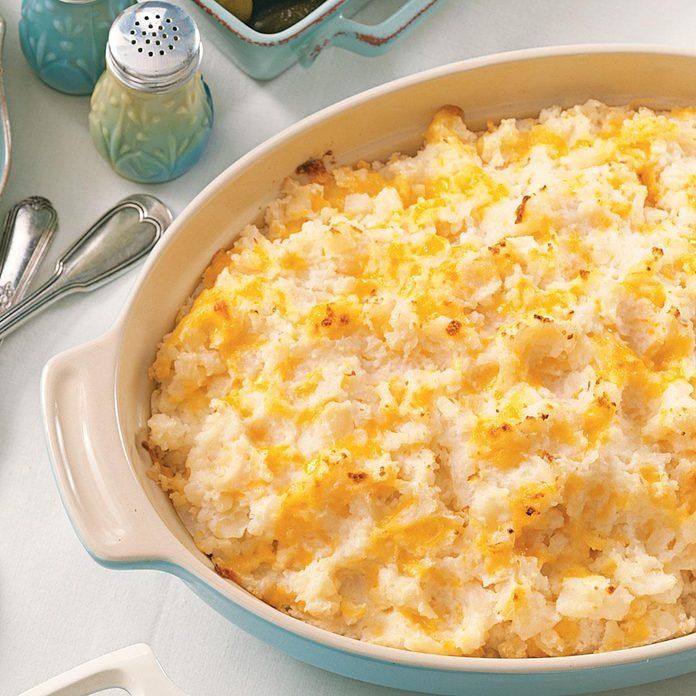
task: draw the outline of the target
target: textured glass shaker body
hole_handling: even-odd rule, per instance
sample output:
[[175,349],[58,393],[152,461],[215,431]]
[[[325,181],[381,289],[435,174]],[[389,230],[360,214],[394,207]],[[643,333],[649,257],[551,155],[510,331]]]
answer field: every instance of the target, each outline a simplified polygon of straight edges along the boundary
[[105,67],[104,53],[111,24],[121,11],[133,4],[136,0],[23,0],[19,30],[20,42],[24,55],[41,80],[53,88],[62,92],[75,95],[89,95]]
[[106,70],[98,82],[92,95],[89,122],[91,136],[98,151],[122,177],[142,183],[158,183],[168,181],[182,175],[199,159],[208,142],[213,123],[213,106],[210,92],[199,70],[202,54],[200,36],[195,22],[181,7],[161,0],[149,0],[128,8],[113,22],[106,49]]
[[141,92],[126,86],[108,69],[100,79],[92,95],[89,125],[92,138],[97,149],[119,175],[134,181],[144,183],[160,183],[176,178],[184,173],[197,162],[207,145],[213,122],[213,106],[209,91],[200,73],[196,72],[185,84],[169,92],[159,93]]

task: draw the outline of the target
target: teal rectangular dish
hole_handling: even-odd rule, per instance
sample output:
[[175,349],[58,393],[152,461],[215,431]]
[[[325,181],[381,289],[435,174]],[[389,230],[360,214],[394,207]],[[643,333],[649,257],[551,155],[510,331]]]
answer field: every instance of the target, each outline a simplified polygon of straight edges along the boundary
[[440,0],[406,0],[399,9],[378,24],[370,25],[351,19],[370,0],[327,0],[298,23],[279,33],[265,34],[254,30],[224,8],[215,0],[194,0],[211,18],[221,44],[233,61],[243,70],[256,79],[265,80],[275,77],[298,61],[303,67],[309,67],[324,49],[331,45],[340,47],[362,55],[372,56],[384,53],[398,40],[407,34]]

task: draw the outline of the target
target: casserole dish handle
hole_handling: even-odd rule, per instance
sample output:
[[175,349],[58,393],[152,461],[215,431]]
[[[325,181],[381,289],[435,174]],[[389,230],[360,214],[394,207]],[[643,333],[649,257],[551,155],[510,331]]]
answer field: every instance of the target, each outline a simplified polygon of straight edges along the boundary
[[341,13],[325,22],[318,30],[312,33],[309,40],[299,45],[297,49],[299,63],[306,68],[313,63],[324,48],[333,45],[364,55],[376,55],[388,50],[392,41],[403,35],[430,9],[436,4],[439,0],[407,0],[397,11],[378,24],[369,25],[347,18]]
[[87,696],[106,689],[117,688],[123,689],[132,696],[186,696],[166,676],[150,647],[145,644],[137,644],[107,654],[83,664],[51,679],[43,684],[24,692],[21,696]]
[[118,342],[115,329],[101,338],[59,354],[48,362],[43,371],[41,387],[44,422],[48,447],[55,477],[63,503],[77,534],[85,547],[96,560],[107,566],[123,564],[156,566],[161,554],[171,551],[169,543],[160,537],[164,524],[150,502],[136,473],[128,460],[119,432],[114,391],[115,356]]

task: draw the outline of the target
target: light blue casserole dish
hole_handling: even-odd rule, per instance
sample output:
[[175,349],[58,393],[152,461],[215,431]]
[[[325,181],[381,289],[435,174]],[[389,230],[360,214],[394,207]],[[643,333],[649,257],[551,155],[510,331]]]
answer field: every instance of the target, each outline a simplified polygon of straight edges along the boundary
[[319,7],[293,26],[277,34],[265,34],[257,32],[242,22],[214,0],[194,0],[211,17],[221,46],[238,66],[254,78],[265,80],[275,77],[296,62],[306,67],[312,64],[325,47],[333,45],[367,56],[378,55],[388,51],[395,41],[406,35],[440,0],[407,0],[398,10],[378,24],[372,25],[363,24],[350,18],[367,4],[370,0],[327,0]]
[[487,120],[532,115],[550,104],[572,105],[594,97],[612,104],[639,103],[657,107],[696,104],[696,52],[672,52],[666,49],[624,46],[579,46],[522,51],[466,61],[405,78],[354,97],[307,118],[249,153],[216,178],[180,215],[149,260],[118,322],[104,337],[53,358],[45,368],[42,381],[43,410],[51,460],[64,505],[81,540],[93,557],[107,567],[156,569],[181,577],[202,599],[245,630],[307,663],[361,680],[399,688],[439,694],[573,694],[634,685],[686,673],[696,668],[696,634],[652,645],[602,654],[540,659],[491,659],[431,655],[372,645],[324,631],[283,614],[215,573],[208,558],[198,551],[164,493],[146,476],[150,461],[141,443],[145,439],[151,389],[146,376],[160,339],[172,326],[178,309],[196,286],[201,272],[217,249],[229,246],[245,223],[257,219],[263,206],[277,196],[279,183],[303,161],[331,149],[340,163],[386,156],[397,150],[414,152],[435,109],[448,102],[461,105],[472,128],[485,127]]

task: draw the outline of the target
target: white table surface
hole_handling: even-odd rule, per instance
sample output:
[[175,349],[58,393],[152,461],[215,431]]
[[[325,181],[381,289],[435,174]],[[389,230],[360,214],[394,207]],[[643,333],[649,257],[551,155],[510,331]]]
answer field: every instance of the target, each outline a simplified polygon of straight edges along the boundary
[[[109,571],[97,565],[79,544],[62,508],[49,468],[40,417],[39,382],[42,366],[53,354],[102,334],[115,319],[137,271],[90,295],[70,297],[15,333],[0,348],[0,695],[16,694],[83,661],[139,641],[150,643],[170,677],[191,696],[242,695],[390,695],[398,692],[362,684],[302,664],[250,637],[215,613],[176,578],[150,571]],[[207,46],[203,67],[215,99],[216,129],[204,161],[180,180],[150,189],[178,212],[209,181],[251,147],[304,116],[345,97],[394,78],[459,59],[506,50],[543,45],[594,42],[651,42],[691,48],[696,34],[696,2],[686,0],[451,0],[384,57],[367,59],[335,48],[324,53],[309,73],[297,66],[270,83],[257,83],[232,66],[213,44],[208,20],[189,0],[181,0],[197,19]],[[21,55],[17,37],[20,0],[0,0],[0,13],[7,19],[6,74],[14,150],[12,174],[0,204],[2,215],[11,204],[32,193],[47,196],[58,210],[61,225],[50,254],[51,261],[111,204],[139,187],[118,178],[93,150],[86,127],[88,99],[62,96],[38,82]],[[615,692],[615,696],[646,696],[670,691],[673,696],[696,694],[696,675],[638,689]]]

